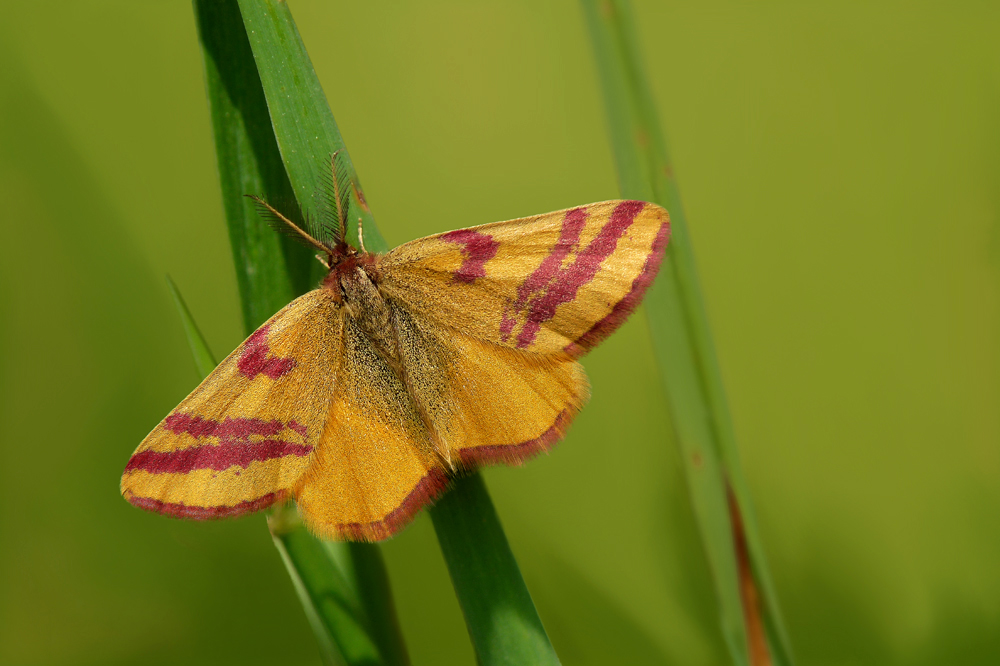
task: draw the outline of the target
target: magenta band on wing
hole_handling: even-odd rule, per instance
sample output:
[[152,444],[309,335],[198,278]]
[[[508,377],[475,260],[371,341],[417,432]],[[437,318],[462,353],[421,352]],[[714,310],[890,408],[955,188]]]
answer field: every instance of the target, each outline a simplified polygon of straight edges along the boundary
[[516,314],[522,310],[532,295],[543,290],[557,274],[564,260],[578,243],[587,218],[586,208],[576,208],[567,211],[561,226],[559,238],[550,252],[519,287],[516,300],[512,303],[505,306],[500,325],[501,339],[507,340],[516,324]]
[[197,506],[166,502],[149,498],[133,496],[127,497],[128,501],[135,506],[146,510],[173,517],[197,520],[206,520],[233,517],[257,511],[268,507],[284,498],[284,491],[275,493],[269,493],[257,499],[244,501],[232,506]]
[[574,342],[566,346],[564,350],[574,357],[584,354],[609,335],[637,308],[648,288],[652,283],[656,276],[665,253],[665,249],[670,237],[670,225],[666,221],[660,228],[645,262],[643,269],[635,279],[628,294],[615,304],[610,313],[594,325]]
[[140,470],[155,474],[166,473],[187,473],[201,469],[211,469],[217,471],[222,471],[234,466],[239,466],[245,469],[253,462],[264,461],[291,455],[301,457],[308,456],[313,447],[277,440],[265,440],[253,442],[223,442],[217,445],[198,446],[172,451],[159,451],[147,450],[136,453],[128,462],[125,472]]
[[251,379],[255,378],[258,374],[263,374],[275,380],[288,373],[295,368],[296,362],[293,358],[267,357],[270,351],[266,337],[271,325],[264,325],[252,334],[247,340],[237,362],[237,366],[240,373]]
[[287,424],[279,420],[267,420],[252,418],[237,418],[227,417],[222,422],[180,412],[174,412],[166,417],[163,427],[176,434],[189,434],[196,438],[211,437],[217,437],[222,440],[229,439],[246,439],[253,435],[268,437],[276,436],[287,427],[305,437],[306,433],[306,428],[293,420]]
[[544,295],[531,302],[526,322],[517,337],[517,346],[522,349],[532,344],[543,323],[551,319],[559,306],[575,299],[578,289],[594,279],[603,261],[615,251],[618,241],[625,233],[641,210],[646,206],[645,202],[637,201],[623,201],[617,205],[608,222],[602,226],[595,238],[583,249],[579,252],[571,265],[559,271],[558,275],[550,284]]
[[500,244],[489,235],[469,229],[462,229],[446,233],[441,236],[442,240],[463,245],[463,253],[465,257],[461,266],[454,274],[454,279],[459,282],[470,283],[479,278],[485,277],[485,263],[494,258],[498,251]]

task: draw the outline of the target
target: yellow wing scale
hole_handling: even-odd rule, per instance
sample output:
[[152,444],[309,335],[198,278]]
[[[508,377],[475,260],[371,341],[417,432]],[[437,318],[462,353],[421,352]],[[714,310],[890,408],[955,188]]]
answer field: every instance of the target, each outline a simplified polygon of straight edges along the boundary
[[545,215],[450,232],[414,241],[372,260],[379,296],[384,302],[395,350],[368,338],[380,329],[362,325],[363,308],[344,307],[341,295],[326,285],[295,300],[246,340],[138,446],[122,477],[122,493],[134,505],[168,515],[198,519],[240,515],[294,496],[306,524],[316,534],[331,539],[380,540],[391,536],[446,487],[449,474],[491,463],[519,464],[559,440],[589,395],[586,376],[576,359],[606,337],[633,311],[657,272],[670,233],[667,212],[644,202],[611,201]]

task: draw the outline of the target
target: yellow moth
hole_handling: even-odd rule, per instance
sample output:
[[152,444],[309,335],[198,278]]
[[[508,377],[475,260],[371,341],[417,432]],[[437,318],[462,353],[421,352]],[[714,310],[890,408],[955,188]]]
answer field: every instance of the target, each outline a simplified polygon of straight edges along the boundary
[[241,515],[293,497],[306,524],[317,535],[330,539],[381,540],[392,535],[446,488],[450,475],[491,463],[518,464],[558,442],[588,396],[588,381],[577,359],[615,330],[639,303],[658,270],[670,233],[667,211],[642,201],[608,201],[556,212],[433,235],[377,255],[352,248],[344,240],[347,203],[344,179],[333,175],[331,205],[337,224],[329,240],[317,240],[259,199],[263,209],[320,251],[329,271],[320,287],[294,300],[253,333],[145,438],[129,461],[121,481],[122,495],[135,506],[175,517],[207,519]]

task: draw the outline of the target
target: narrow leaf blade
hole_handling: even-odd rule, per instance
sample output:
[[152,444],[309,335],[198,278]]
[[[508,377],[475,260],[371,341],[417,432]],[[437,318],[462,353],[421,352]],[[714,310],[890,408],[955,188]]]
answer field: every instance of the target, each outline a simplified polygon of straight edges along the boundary
[[193,318],[179,290],[168,274],[167,279],[168,286],[181,319],[198,374],[203,380],[215,368],[217,364],[209,347]]
[[692,501],[716,587],[723,632],[735,664],[792,664],[792,656],[752,509],[748,487],[740,466],[734,432],[698,280],[689,232],[672,167],[642,64],[628,0],[583,0],[583,7],[594,48],[622,196],[648,199],[663,205],[671,214],[672,236],[664,269],[644,300],[655,350],[667,390],[670,409],[682,453]]
[[489,666],[530,664],[553,665],[559,662],[531,599],[480,474],[476,473],[456,480],[453,487],[433,508],[431,516],[467,625],[480,665]]
[[319,81],[286,2],[240,0],[240,7],[267,102],[274,133],[296,198],[304,214],[313,220],[319,217],[325,172],[329,168],[331,156],[339,150],[338,159],[352,185],[349,237],[357,247],[357,223],[360,218],[364,228],[364,241],[368,251],[385,252],[388,247],[378,230],[363,194],[359,180]]
[[273,232],[261,219],[252,201],[243,195],[258,195],[288,214],[298,217],[298,208],[272,132],[266,103],[252,54],[235,0],[216,2],[197,0],[194,4],[204,59],[206,86],[216,150],[222,198],[244,314],[244,329],[249,334],[297,295],[311,288],[310,270],[314,262],[308,249]]

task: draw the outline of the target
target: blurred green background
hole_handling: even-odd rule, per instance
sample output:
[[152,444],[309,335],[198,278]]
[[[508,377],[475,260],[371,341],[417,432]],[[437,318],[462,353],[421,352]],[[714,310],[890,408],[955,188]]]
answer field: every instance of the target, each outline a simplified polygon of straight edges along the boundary
[[[799,664],[1000,664],[1000,219],[1000,8],[994,3],[642,2],[635,3],[646,66],[674,156],[746,471]],[[219,358],[242,340],[236,287],[220,199],[195,26],[189,2],[92,1],[5,3],[0,32],[0,503],[0,662],[7,664],[318,664],[318,650],[261,516],[203,525],[163,519],[132,509],[118,494],[118,476],[136,444],[198,381],[164,278],[173,276]],[[305,0],[291,5],[382,231],[391,246],[425,234],[617,197],[616,183],[585,26],[576,3],[431,1],[400,6]],[[641,314],[585,360],[594,395],[561,447],[522,469],[492,469],[485,476],[540,613],[564,664],[726,664],[713,597]],[[472,664],[474,657],[429,520],[424,516],[384,547],[404,632],[415,664]]]

